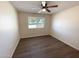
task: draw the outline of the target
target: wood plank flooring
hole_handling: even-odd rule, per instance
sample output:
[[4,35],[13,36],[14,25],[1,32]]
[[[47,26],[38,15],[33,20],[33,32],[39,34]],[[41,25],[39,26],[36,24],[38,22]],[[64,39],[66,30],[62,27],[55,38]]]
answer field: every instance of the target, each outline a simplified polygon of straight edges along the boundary
[[79,56],[79,51],[76,50],[71,47],[56,39],[48,35],[44,35],[46,36],[42,36],[30,38],[21,39],[17,47],[13,56],[13,58],[78,58]]

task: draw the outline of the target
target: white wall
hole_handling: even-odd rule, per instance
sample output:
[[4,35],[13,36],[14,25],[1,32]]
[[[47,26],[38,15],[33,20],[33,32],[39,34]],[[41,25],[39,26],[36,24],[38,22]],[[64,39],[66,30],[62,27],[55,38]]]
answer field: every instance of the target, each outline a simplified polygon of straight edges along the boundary
[[79,6],[78,6],[65,10],[62,12],[52,15],[52,24],[51,35],[58,39],[71,46],[78,50],[79,50]]
[[19,40],[18,31],[18,24],[16,11],[13,7],[9,2],[0,2],[0,58],[3,57],[3,58],[8,57],[12,57],[12,56],[17,45]]
[[[19,23],[20,33],[20,37],[23,38],[31,37],[44,35],[48,35],[50,30],[50,16],[46,15],[37,14],[33,14],[21,12],[19,12]],[[31,17],[29,16],[41,17],[45,17],[46,21],[45,19],[45,27],[41,29],[30,29],[29,31],[28,26],[28,17]]]

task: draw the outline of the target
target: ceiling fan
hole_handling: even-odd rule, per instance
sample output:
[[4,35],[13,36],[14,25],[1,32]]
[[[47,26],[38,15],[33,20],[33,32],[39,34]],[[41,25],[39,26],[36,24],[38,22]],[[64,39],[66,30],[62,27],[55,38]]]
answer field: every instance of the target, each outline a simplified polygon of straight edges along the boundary
[[47,12],[45,11],[50,12],[52,12],[47,8],[51,8],[58,7],[58,5],[54,5],[48,6],[47,1],[42,1],[41,4],[42,9],[37,13],[41,13],[42,11]]

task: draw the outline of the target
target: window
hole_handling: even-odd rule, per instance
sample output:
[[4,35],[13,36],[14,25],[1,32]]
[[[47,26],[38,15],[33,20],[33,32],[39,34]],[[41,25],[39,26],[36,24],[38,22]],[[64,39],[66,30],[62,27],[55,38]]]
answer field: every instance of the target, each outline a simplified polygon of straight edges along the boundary
[[28,27],[29,29],[40,28],[44,28],[45,20],[45,18],[43,17],[28,17]]

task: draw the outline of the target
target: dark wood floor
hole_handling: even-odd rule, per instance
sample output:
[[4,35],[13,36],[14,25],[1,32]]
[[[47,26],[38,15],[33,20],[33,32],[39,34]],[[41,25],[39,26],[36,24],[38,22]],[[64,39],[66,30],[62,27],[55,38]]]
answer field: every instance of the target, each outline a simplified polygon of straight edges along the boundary
[[75,58],[79,57],[79,51],[78,51],[67,45],[52,37],[48,35],[44,36],[37,37],[29,38],[28,38],[20,40],[19,45],[17,47],[15,52],[13,56],[15,58]]

